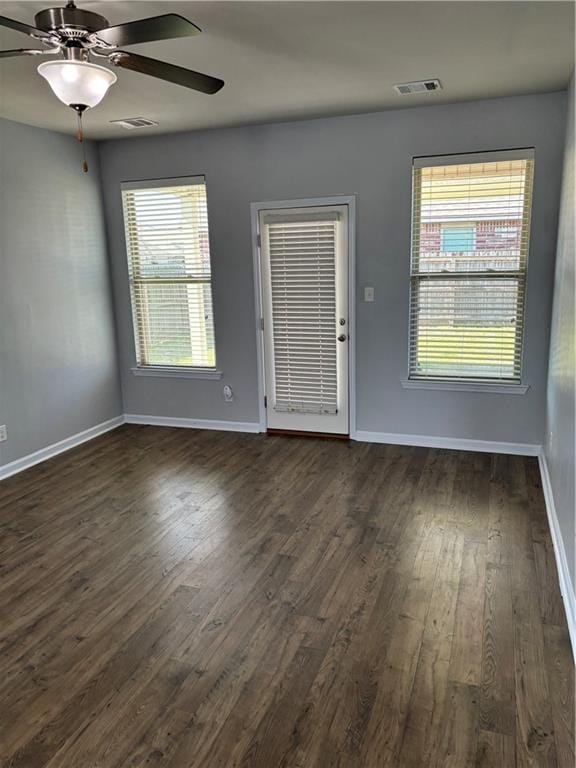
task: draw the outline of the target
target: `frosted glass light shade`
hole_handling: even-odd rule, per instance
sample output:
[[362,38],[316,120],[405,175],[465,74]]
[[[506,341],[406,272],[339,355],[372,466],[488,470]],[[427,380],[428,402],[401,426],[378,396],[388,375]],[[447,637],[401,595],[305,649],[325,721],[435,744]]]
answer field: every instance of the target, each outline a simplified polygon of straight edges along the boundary
[[116,82],[117,76],[109,70],[101,66],[88,62],[65,60],[43,62],[38,67],[39,74],[46,79],[58,99],[68,106],[77,105],[88,107],[94,107],[102,101],[110,86]]

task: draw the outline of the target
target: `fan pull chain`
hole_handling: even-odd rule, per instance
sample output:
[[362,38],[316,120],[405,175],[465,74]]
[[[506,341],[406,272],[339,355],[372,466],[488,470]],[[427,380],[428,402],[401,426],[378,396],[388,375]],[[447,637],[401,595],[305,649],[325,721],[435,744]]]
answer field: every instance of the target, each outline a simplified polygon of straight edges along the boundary
[[82,147],[83,160],[82,167],[84,173],[88,173],[88,165],[86,157],[86,150],[84,140],[84,136],[82,120],[82,111],[77,111],[78,130],[77,133],[77,140],[81,143]]

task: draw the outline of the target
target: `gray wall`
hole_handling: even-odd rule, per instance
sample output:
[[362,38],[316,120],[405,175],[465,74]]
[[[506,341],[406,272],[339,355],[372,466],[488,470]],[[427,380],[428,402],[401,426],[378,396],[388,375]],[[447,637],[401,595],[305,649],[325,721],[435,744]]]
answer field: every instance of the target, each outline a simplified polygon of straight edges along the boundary
[[[541,444],[543,435],[549,328],[565,111],[565,94],[559,93],[386,112],[359,116],[112,141],[101,144],[103,184],[118,325],[122,384],[126,412],[161,416],[256,421],[258,417],[254,297],[249,206],[251,202],[340,194],[357,194],[357,428],[385,432]],[[411,194],[411,160],[414,155],[444,154],[530,146],[536,147],[535,187],[527,307],[525,381],[531,385],[526,396],[404,390],[399,381],[406,376]],[[129,372],[135,361],[119,184],[127,180],[189,175],[206,174],[214,277],[214,297],[218,364],[224,371],[224,381],[136,378]],[[372,305],[360,302],[363,285],[375,285],[376,300]],[[221,394],[222,383],[230,383],[237,397],[233,404],[224,404]]]
[[574,86],[573,76],[570,92],[564,162],[564,168],[558,236],[552,327],[550,342],[550,352],[547,403],[547,430],[545,450],[558,520],[569,565],[573,589],[576,585],[575,562],[575,519],[576,511],[575,488],[575,401],[576,397],[575,378],[576,365],[575,296],[576,289],[575,270],[575,185]]
[[74,138],[12,122],[0,120],[0,424],[7,424],[8,441],[0,444],[0,465],[9,463],[122,413],[118,376],[112,306],[99,181],[97,148],[88,146],[90,174],[81,173],[81,150]]

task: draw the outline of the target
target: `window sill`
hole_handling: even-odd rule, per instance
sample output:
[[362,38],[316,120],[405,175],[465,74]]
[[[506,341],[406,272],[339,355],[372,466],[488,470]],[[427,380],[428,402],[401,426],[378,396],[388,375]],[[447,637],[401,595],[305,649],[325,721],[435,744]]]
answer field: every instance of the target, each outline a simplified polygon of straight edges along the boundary
[[165,366],[152,366],[146,367],[132,367],[132,372],[134,376],[181,378],[194,379],[217,380],[221,379],[223,374],[222,371],[215,369],[191,368],[184,368]]
[[525,395],[531,385],[513,384],[506,384],[494,382],[430,380],[409,379],[407,380],[401,380],[402,387],[406,389],[420,389],[442,391],[464,391],[482,393],[492,393],[512,395]]

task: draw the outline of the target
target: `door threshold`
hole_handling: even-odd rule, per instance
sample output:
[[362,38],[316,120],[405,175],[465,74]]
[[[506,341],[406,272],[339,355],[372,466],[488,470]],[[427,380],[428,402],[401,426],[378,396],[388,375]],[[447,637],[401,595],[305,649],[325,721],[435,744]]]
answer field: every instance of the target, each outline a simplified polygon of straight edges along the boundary
[[291,437],[299,437],[342,440],[349,440],[349,434],[330,433],[318,432],[280,429],[268,428],[267,430],[267,434]]

